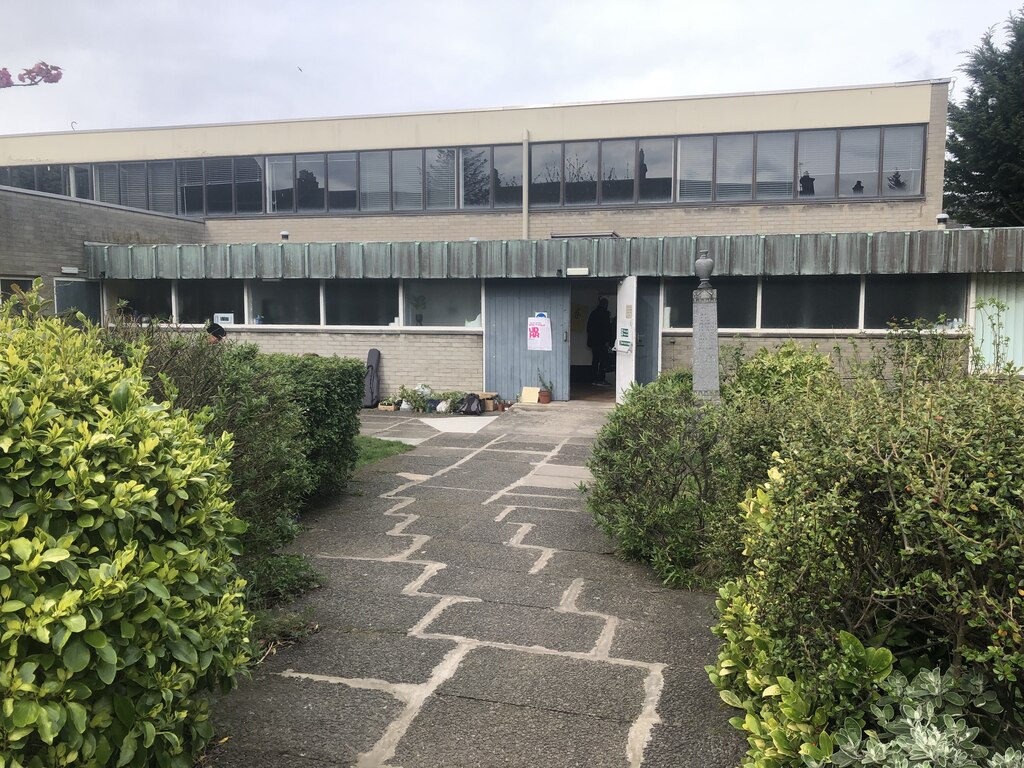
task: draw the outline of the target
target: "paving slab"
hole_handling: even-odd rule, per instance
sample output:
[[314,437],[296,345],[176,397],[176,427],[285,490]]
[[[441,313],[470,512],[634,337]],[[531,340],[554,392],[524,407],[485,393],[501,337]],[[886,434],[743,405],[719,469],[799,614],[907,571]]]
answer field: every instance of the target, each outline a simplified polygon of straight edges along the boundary
[[558,605],[563,594],[572,584],[572,579],[565,577],[548,577],[542,573],[538,574],[518,573],[494,569],[456,566],[450,565],[432,577],[423,590],[428,592],[475,597],[485,601],[543,608],[552,608]]
[[[216,702],[213,717],[218,739],[228,738],[227,742],[211,754],[208,765],[248,767],[269,765],[295,765],[352,766],[359,754],[372,748],[391,721],[405,708],[391,695],[377,691],[351,689],[345,686],[287,678],[261,673],[242,685],[234,695],[223,697]],[[253,762],[244,762],[254,755],[261,756]]]
[[539,555],[536,551],[512,548],[501,544],[493,544],[434,537],[417,550],[415,559],[439,561],[450,565],[497,569],[516,572],[527,573],[534,565]]
[[400,744],[392,764],[404,768],[562,768],[625,768],[628,764],[624,747],[628,734],[628,725],[616,721],[504,704],[438,696],[428,702]]
[[453,635],[486,641],[506,643],[523,646],[538,646],[559,651],[588,652],[593,648],[605,625],[604,621],[596,617],[557,612],[553,610],[499,603],[469,602],[452,605],[424,630],[431,634]]
[[583,498],[577,493],[573,495],[558,495],[550,489],[542,489],[538,488],[528,489],[521,487],[516,488],[504,493],[493,504],[514,505],[524,507],[535,507],[547,509],[554,509],[582,511],[584,507]]
[[467,656],[453,677],[438,689],[439,694],[582,715],[627,723],[631,723],[641,714],[647,670],[601,662],[491,648],[480,648]]

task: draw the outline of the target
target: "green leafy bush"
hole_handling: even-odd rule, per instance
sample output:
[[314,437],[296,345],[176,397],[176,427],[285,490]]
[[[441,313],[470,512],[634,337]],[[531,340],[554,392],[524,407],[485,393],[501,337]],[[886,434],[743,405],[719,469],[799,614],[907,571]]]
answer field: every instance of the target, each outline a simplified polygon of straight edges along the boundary
[[314,490],[318,494],[335,493],[345,488],[354,468],[357,455],[354,439],[359,430],[358,412],[362,406],[366,368],[363,362],[355,359],[335,357],[272,355],[267,357],[292,379],[294,396],[300,407]]
[[4,616],[0,640],[0,755],[7,766],[192,766],[192,757],[212,734],[204,692],[216,686],[230,687],[248,655],[249,618],[242,604],[243,585],[232,562],[244,524],[232,514],[228,493],[227,456],[231,446],[226,435],[210,441],[202,434],[202,419],[151,401],[140,354],[130,353],[125,364],[106,351],[95,328],[78,329],[35,313],[36,297],[29,297],[30,311],[22,315],[12,301],[0,310],[0,610]]

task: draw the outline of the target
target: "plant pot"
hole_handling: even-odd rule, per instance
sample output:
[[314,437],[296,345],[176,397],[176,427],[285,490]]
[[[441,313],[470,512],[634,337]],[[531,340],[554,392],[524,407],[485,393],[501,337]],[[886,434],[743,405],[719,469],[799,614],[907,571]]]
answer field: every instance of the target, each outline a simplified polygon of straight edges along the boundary
[[377,409],[383,411],[395,411],[397,407],[393,404],[378,404]]
[[543,404],[547,404],[551,402],[552,398],[551,392],[546,389],[540,389],[538,396],[538,403]]

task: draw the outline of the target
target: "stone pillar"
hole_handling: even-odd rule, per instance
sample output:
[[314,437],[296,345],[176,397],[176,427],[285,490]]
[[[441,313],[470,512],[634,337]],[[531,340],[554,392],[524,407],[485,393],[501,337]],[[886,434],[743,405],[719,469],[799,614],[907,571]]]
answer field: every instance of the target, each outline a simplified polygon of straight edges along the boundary
[[713,271],[713,260],[709,258],[707,251],[701,251],[695,265],[696,274],[700,279],[699,287],[693,292],[693,353],[692,368],[694,392],[698,398],[717,403],[720,393],[718,320],[717,309],[717,291],[710,285],[710,277]]

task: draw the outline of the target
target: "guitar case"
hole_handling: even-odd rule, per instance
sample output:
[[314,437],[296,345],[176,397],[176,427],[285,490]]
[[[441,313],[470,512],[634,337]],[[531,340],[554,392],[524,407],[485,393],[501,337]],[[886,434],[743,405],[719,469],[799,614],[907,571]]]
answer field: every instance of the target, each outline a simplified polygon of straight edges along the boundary
[[378,349],[374,348],[369,350],[366,363],[367,370],[365,375],[364,384],[364,396],[362,406],[365,408],[376,408],[380,400],[379,391],[380,385],[379,370],[381,354]]

